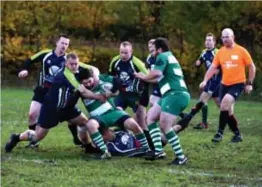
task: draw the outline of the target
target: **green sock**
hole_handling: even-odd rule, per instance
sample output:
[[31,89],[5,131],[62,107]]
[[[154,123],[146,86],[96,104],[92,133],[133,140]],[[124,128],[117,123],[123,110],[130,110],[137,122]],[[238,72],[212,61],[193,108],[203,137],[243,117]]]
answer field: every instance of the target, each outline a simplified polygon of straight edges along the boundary
[[144,133],[138,133],[140,134],[136,134],[136,138],[140,143],[143,148],[148,149],[149,149],[149,147],[146,137]]
[[149,132],[154,145],[155,150],[156,152],[160,152],[164,150],[163,149],[161,141],[161,134],[160,129],[156,123],[151,123],[153,124],[148,125]]
[[202,108],[202,122],[206,124],[207,124],[208,108],[207,104],[206,106],[205,104]]
[[91,137],[93,141],[93,142],[102,152],[106,152],[107,150],[107,148],[103,139],[102,135],[97,131],[98,132],[96,132],[92,134],[91,133]]
[[180,143],[179,139],[174,130],[170,130],[166,135],[167,140],[168,138],[169,145],[170,143],[174,151],[176,156],[179,158],[184,158],[184,156]]

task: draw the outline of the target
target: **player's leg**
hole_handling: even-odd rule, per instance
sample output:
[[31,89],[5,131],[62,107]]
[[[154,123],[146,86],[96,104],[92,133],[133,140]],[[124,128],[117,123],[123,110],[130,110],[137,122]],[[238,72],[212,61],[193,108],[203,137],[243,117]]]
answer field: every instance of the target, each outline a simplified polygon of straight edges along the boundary
[[87,124],[86,125],[87,128],[93,142],[96,146],[102,153],[101,159],[109,159],[111,158],[111,154],[109,153],[106,145],[101,134],[98,129],[99,129],[99,122],[95,119],[89,119]]
[[229,116],[229,112],[231,109],[231,108],[235,101],[234,97],[227,93],[226,93],[222,100],[221,101],[220,110],[219,123],[219,127],[217,131],[217,132],[212,140],[214,142],[220,142],[223,138],[224,130],[228,122]]
[[156,96],[152,94],[153,95],[150,95],[149,103],[149,107],[151,107],[155,104],[158,103],[159,99],[160,101],[160,97]]
[[176,156],[176,157],[172,162],[172,164],[179,165],[185,164],[187,161],[187,159],[183,153],[179,140],[179,139],[176,133],[173,129],[172,127],[176,122],[177,117],[188,105],[190,100],[190,96],[189,94],[185,92],[181,92],[176,94],[167,96],[164,98],[161,106],[162,110],[160,117],[160,126],[165,135],[167,139],[169,144],[171,144],[171,145]]
[[141,145],[145,150],[145,151],[149,151],[150,149],[145,135],[142,129],[133,118],[130,117],[128,118],[124,121],[124,125],[125,129],[127,129],[133,132],[136,138],[140,143]]
[[30,105],[29,114],[29,124],[28,128],[31,130],[35,130],[36,128],[37,121],[39,116],[42,104],[43,103],[41,103],[37,101],[32,100]]
[[[233,104],[230,109],[229,112],[229,116],[228,123],[229,127],[234,134],[234,135],[231,140],[232,143],[235,143],[243,141],[243,139],[240,133],[240,131],[238,127],[238,122],[235,116],[234,115],[234,104]],[[233,96],[235,99],[236,101],[239,96],[240,96],[244,89],[244,84],[237,84],[233,86],[232,86],[230,90],[229,89],[229,94]]]
[[16,145],[21,141],[29,141],[33,143],[37,142],[43,139],[47,134],[49,130],[50,129],[42,128],[41,126],[37,125],[35,131],[29,129],[25,131],[22,133],[16,134],[12,134],[10,137],[10,139],[5,146],[5,151],[7,152],[11,152]]
[[[212,94],[212,92],[205,92],[204,90],[200,96],[199,102],[202,102],[203,104],[201,108],[202,112],[202,122],[198,124],[193,128],[198,129],[204,129],[208,128],[207,122],[208,110],[208,104],[207,104],[209,99],[211,98]],[[196,106],[195,107],[196,109]]]
[[152,106],[149,110],[147,116],[147,121],[149,133],[152,140],[153,146],[154,149],[152,149],[153,151],[146,154],[145,159],[148,160],[152,160],[164,158],[166,155],[164,151],[163,152],[163,148],[161,140],[161,131],[159,125],[156,123],[159,121],[161,112],[161,108],[162,98],[161,98],[158,103]]

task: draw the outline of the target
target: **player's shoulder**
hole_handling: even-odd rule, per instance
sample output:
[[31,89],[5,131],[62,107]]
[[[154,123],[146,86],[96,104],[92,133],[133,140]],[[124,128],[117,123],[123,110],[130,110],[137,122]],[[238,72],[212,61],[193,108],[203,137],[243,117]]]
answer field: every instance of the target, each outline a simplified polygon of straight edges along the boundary
[[120,55],[117,55],[113,57],[111,61],[111,63],[113,63],[120,59]]
[[45,55],[53,51],[52,49],[42,49],[44,50],[40,50],[40,51],[36,53],[32,56],[31,57],[32,60],[42,55]]
[[247,52],[247,49],[244,47],[238,44],[236,44],[235,49],[242,52]]

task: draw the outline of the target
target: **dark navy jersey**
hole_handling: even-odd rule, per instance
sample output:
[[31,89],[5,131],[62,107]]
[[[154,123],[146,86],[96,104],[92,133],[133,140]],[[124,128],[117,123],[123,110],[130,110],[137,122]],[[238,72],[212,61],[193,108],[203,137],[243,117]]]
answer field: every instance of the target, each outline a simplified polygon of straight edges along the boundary
[[155,57],[154,57],[150,54],[149,54],[146,60],[146,65],[148,69],[152,70],[154,67],[155,61]]
[[45,97],[45,103],[50,105],[58,110],[62,109],[67,107],[67,103],[74,94],[76,90],[79,86],[79,82],[76,79],[74,74],[72,73],[66,67],[61,69],[60,69],[58,73],[55,76],[53,80],[52,86],[49,90]]
[[[216,55],[216,54],[218,50],[217,48],[214,48],[211,50],[204,49],[201,54],[199,58],[199,59],[201,63],[201,66],[203,63],[206,69],[207,71],[211,65],[215,55]],[[212,79],[221,80],[222,76],[222,72],[220,68],[218,69],[220,70],[219,74],[213,76]]]
[[140,60],[134,56],[132,56],[129,60],[125,62],[121,60],[119,55],[115,57],[114,57],[110,64],[109,70],[109,74],[121,79],[123,86],[127,87],[131,87],[133,86],[136,79],[134,75],[135,72],[142,72],[145,74],[149,73],[148,72],[146,68],[144,63]]
[[[151,55],[153,54],[149,54],[146,60],[146,65],[148,69],[153,70],[155,64],[155,60],[156,58]],[[153,85],[152,88],[152,93],[150,94],[157,96],[157,97],[161,97],[161,94],[158,84],[151,84]]]
[[64,66],[66,59],[65,55],[59,56],[59,57],[55,54],[54,50],[45,50],[38,52],[25,62],[23,69],[27,69],[28,70],[30,66],[30,64],[37,62],[41,62],[41,69],[39,73],[38,78],[37,86],[44,87],[47,85],[51,85],[54,79],[54,77],[60,68],[64,67]]
[[115,134],[116,136],[114,140],[109,142],[107,142],[107,147],[109,152],[115,154],[120,154],[127,153],[136,149],[142,146],[139,143],[132,134],[129,133],[124,131],[116,131]]

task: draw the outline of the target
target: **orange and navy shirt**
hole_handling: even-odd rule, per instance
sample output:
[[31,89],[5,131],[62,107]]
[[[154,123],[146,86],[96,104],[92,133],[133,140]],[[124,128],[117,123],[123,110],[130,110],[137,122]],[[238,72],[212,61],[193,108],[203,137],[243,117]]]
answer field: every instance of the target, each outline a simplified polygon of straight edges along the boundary
[[212,63],[216,67],[220,66],[222,70],[222,84],[227,85],[231,85],[239,83],[245,83],[246,81],[245,66],[249,65],[254,62],[253,61],[248,51],[243,47],[237,44],[232,48],[229,48],[223,47],[218,51]]

